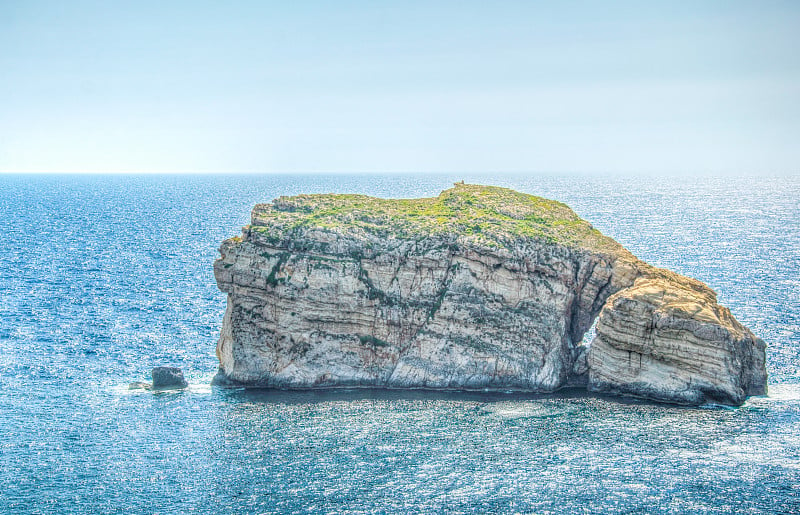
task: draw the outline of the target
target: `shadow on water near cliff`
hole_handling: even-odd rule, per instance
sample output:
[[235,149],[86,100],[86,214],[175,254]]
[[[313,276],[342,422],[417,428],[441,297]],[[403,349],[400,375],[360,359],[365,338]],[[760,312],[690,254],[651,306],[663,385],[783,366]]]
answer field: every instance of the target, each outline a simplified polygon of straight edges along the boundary
[[452,390],[363,388],[343,388],[292,390],[248,388],[230,389],[218,389],[227,399],[242,402],[273,404],[307,404],[337,402],[375,401],[450,402],[483,403],[488,404],[495,403],[529,401],[544,401],[594,399],[618,405],[645,406],[656,406],[688,410],[697,409],[719,408],[715,405],[695,406],[687,406],[609,395],[596,394],[579,387],[569,387],[550,393],[543,393],[508,391],[474,391]]
[[494,403],[534,401],[563,401],[592,399],[614,405],[671,408],[682,410],[718,410],[763,409],[774,403],[800,403],[800,384],[787,384],[769,385],[769,395],[751,397],[740,407],[712,404],[693,406],[657,402],[648,400],[589,392],[584,387],[567,387],[551,393],[543,393],[512,391],[486,391],[376,388],[372,387],[328,388],[293,390],[262,388],[223,388],[212,386],[210,380],[205,376],[201,378],[194,378],[186,389],[156,390],[129,389],[126,383],[113,387],[113,391],[120,396],[190,397],[197,396],[209,397],[212,403],[214,398],[236,403],[279,404],[286,405],[368,401],[457,402],[490,404]]

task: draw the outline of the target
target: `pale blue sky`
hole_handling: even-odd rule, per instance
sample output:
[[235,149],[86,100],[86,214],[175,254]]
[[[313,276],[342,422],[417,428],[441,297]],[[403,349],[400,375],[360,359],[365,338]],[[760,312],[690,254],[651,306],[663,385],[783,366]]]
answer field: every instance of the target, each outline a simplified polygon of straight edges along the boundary
[[635,2],[397,2],[139,1],[135,2],[0,0],[0,172],[501,172],[800,173],[800,1]]

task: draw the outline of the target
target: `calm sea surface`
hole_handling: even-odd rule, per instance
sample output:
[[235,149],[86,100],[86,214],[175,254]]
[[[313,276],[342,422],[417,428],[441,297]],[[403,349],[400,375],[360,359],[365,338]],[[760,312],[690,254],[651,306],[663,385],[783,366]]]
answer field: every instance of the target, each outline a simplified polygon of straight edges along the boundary
[[[800,513],[800,177],[646,177],[301,176],[297,177],[0,176],[0,513],[242,513],[339,512],[734,513]],[[301,192],[355,192],[394,197],[432,196],[460,179],[506,186],[566,202],[578,213],[645,260],[700,279],[712,286],[738,319],[767,341],[770,396],[751,399],[743,408],[684,408],[617,401],[571,393],[553,396],[369,391],[318,392],[224,391],[208,386],[217,364],[213,353],[226,301],[214,282],[211,266],[222,239],[238,234],[254,203]],[[182,366],[192,385],[183,393],[128,392],[128,382],[147,379],[151,366]]]

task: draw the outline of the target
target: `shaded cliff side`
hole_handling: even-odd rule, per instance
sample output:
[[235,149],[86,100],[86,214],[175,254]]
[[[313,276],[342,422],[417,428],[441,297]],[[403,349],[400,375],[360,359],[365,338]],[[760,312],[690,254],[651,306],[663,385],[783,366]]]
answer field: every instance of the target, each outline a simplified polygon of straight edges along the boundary
[[[434,198],[390,200],[357,195],[299,195],[256,206],[242,236],[224,241],[214,268],[219,287],[229,298],[217,352],[221,364],[216,383],[291,388],[354,386],[552,391],[567,385],[586,385],[589,389],[682,403],[720,402],[739,405],[746,396],[765,392],[764,343],[735,321],[727,310],[717,305],[714,292],[695,280],[649,266],[584,221],[564,204],[502,188],[459,184]],[[595,339],[589,346],[582,344],[583,336],[602,310]],[[655,281],[664,294],[652,293],[649,281]]]

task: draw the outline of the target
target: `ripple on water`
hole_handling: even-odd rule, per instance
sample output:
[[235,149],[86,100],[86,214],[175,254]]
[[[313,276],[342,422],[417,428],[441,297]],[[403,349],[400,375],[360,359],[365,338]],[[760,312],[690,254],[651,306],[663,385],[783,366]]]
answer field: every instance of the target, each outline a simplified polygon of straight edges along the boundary
[[[700,513],[791,513],[800,511],[800,384],[800,178],[654,178],[648,181],[610,177],[513,177],[473,178],[563,200],[594,225],[649,262],[695,276],[713,286],[734,314],[768,342],[769,396],[752,398],[741,409],[689,408],[618,401],[568,393],[551,396],[365,390],[301,392],[222,390],[208,386],[217,365],[214,350],[226,298],[216,288],[210,265],[220,242],[246,225],[251,205],[286,193],[344,191],[403,197],[432,196],[461,177],[179,177],[0,177],[0,228],[5,242],[0,253],[0,445],[4,465],[0,470],[0,512],[251,513],[297,512]],[[127,390],[128,382],[146,380],[155,365],[178,365],[191,385],[179,394]]]

